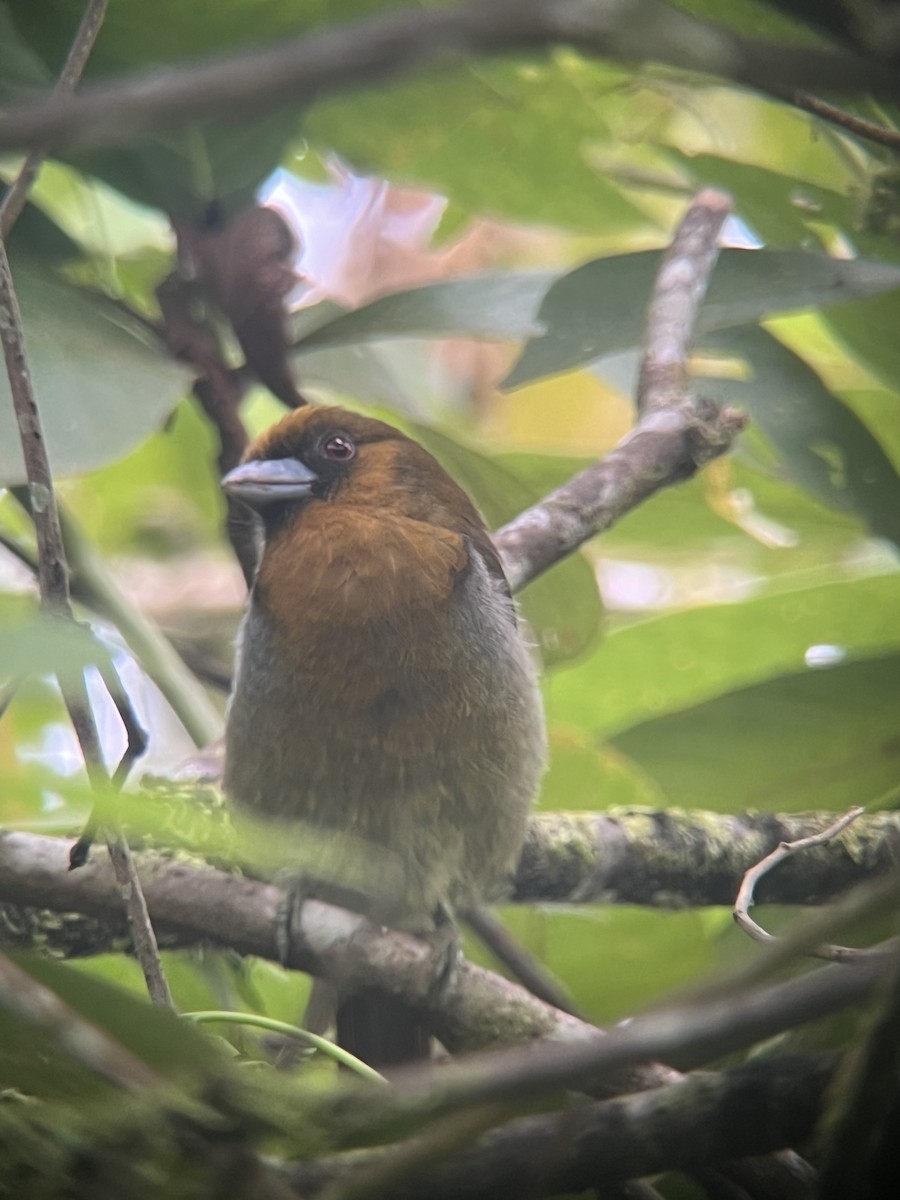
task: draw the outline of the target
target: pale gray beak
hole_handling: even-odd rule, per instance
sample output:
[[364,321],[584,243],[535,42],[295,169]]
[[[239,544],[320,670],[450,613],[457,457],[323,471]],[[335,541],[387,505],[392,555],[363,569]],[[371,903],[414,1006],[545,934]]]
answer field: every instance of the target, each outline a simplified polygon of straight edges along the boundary
[[262,508],[274,503],[303,499],[310,495],[313,486],[318,479],[317,475],[297,459],[284,458],[271,460],[252,460],[241,464],[225,475],[221,481],[222,488],[228,494],[234,496],[253,508]]

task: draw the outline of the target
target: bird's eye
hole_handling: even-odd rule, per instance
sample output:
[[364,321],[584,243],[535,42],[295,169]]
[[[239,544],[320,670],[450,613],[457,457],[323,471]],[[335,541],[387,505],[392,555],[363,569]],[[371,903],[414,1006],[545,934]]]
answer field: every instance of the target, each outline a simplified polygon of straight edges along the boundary
[[334,461],[345,462],[350,460],[355,456],[356,448],[352,440],[346,435],[338,434],[330,437],[323,443],[323,452],[327,458]]

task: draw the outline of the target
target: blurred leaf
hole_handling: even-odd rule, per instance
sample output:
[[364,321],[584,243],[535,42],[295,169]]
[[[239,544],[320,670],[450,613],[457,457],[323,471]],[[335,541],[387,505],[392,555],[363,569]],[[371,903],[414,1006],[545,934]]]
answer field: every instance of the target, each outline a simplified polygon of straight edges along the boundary
[[841,403],[806,362],[767,331],[753,326],[706,334],[700,346],[715,353],[741,356],[751,365],[750,380],[702,379],[702,391],[719,401],[745,407],[777,449],[789,476],[828,504],[862,517],[872,533],[900,544],[900,478],[876,438],[850,408]]
[[[34,978],[61,998],[65,1003],[164,1075],[185,1081],[200,1072],[222,1071],[223,1060],[214,1043],[169,1011],[158,1008],[120,988],[71,967],[29,955],[14,954],[16,962]],[[69,1058],[62,1049],[48,1043],[47,1034],[0,1009],[0,1056],[4,1085],[43,1099],[67,1098],[78,1104],[107,1090],[109,1086]]]
[[46,87],[52,84],[52,77],[46,65],[17,30],[8,4],[0,2],[0,96],[6,101],[14,90]]
[[551,756],[547,772],[541,780],[538,806],[545,811],[590,811],[614,807],[659,806],[664,795],[657,784],[631,762],[607,746],[596,747],[592,740],[580,737],[558,726],[550,726]]
[[[162,423],[186,387],[189,376],[138,324],[104,302],[44,273],[18,256],[12,267],[22,312],[26,343],[49,456],[54,473],[61,475],[83,471],[122,457]],[[5,371],[0,378],[0,480],[7,484],[23,482],[25,475]]]
[[[14,252],[27,254],[42,263],[53,265],[82,257],[81,247],[74,241],[49,217],[35,203],[29,201],[23,209],[9,238],[9,245]],[[8,172],[0,168],[0,180],[10,182],[14,177],[14,172]]]
[[[661,912],[621,906],[531,908],[519,906],[502,910],[505,925],[572,991],[575,1001],[591,1020],[604,1025],[623,1019],[710,970],[717,961],[716,940],[734,922],[728,911]],[[602,973],[602,986],[598,986],[598,972]]]
[[328,97],[312,106],[303,127],[311,142],[335,150],[357,169],[420,184],[448,195],[457,207],[468,213],[589,231],[621,232],[648,226],[647,217],[589,163],[594,147],[612,141],[605,112],[630,75],[620,67],[561,50],[550,55],[505,62],[478,61],[400,81],[355,95]]
[[[586,363],[603,356],[641,344],[647,304],[660,260],[660,252],[648,251],[595,260],[558,279],[548,290],[537,316],[548,332],[529,341],[502,386],[509,388]],[[725,249],[721,254],[697,322],[698,334],[742,324],[776,313],[834,303],[855,296],[866,296],[900,286],[900,268],[885,263],[833,259],[823,255],[799,252]]]
[[81,670],[87,665],[105,661],[109,656],[84,626],[52,617],[38,610],[32,600],[0,595],[0,680],[22,676]]
[[900,757],[896,715],[900,708],[900,655],[892,654],[820,670],[785,676],[637,726],[615,737],[614,746],[660,782],[669,804],[738,813],[747,809],[792,812],[814,809],[839,810],[851,805],[872,803],[896,788]]
[[[450,336],[463,334],[491,339],[522,339],[541,328],[535,316],[539,304],[547,289],[559,275],[555,272],[499,272],[418,287],[380,297],[358,309],[320,325],[295,342],[294,353],[300,355],[322,346],[353,343],[386,338],[417,336]],[[300,310],[298,316],[302,318],[306,310]]]
[[897,336],[898,318],[900,311],[896,295],[874,297],[851,304],[840,305],[822,314],[822,319],[843,345],[868,369],[889,387],[900,392],[900,340]]
[[[900,628],[895,616],[900,602],[900,572],[889,575],[826,584],[731,604],[704,607],[671,613],[612,631],[588,660],[553,676],[545,687],[549,719],[580,730],[594,738],[604,738],[647,718],[684,709],[725,692],[803,668],[806,652],[815,645],[833,646],[853,656],[900,645]],[[726,740],[739,740],[745,733],[736,725]],[[704,804],[706,799],[694,797],[693,804]]]
[[[138,200],[187,218],[200,219],[207,205],[215,201],[228,211],[242,206],[279,161],[289,140],[298,133],[299,119],[296,109],[289,106],[252,122],[195,122],[182,130],[151,135],[129,149],[72,152],[63,157]],[[213,7],[185,5],[179,0],[157,0],[149,6],[138,0],[119,0],[109,8],[102,31],[84,72],[87,81],[168,62],[207,58],[217,53],[276,41],[322,21],[328,13],[321,0],[311,0],[300,7],[288,0],[225,0]],[[9,0],[19,39],[54,74],[63,62],[84,6],[70,0],[45,0],[37,7],[28,0]],[[347,0],[344,7],[371,8],[371,1]]]

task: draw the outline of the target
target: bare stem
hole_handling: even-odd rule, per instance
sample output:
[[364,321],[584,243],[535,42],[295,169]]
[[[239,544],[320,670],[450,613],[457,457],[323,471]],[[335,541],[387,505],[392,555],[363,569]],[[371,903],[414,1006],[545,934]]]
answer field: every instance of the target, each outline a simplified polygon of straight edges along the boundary
[[[838,836],[853,822],[866,811],[863,807],[855,806],[820,833],[811,835],[789,842],[783,841],[770,853],[745,873],[733,910],[734,921],[753,939],[765,942],[774,942],[778,940],[749,916],[749,909],[753,906],[755,889],[760,880],[781,863],[798,852],[828,843]],[[865,961],[870,952],[824,943],[813,950],[814,956],[837,962]]]
[[[0,334],[26,471],[29,499],[38,545],[38,577],[42,607],[51,617],[73,622],[68,571],[54,487],[26,350],[20,311],[4,239],[23,206],[43,156],[32,153],[23,168],[4,205],[3,234],[0,238]],[[60,687],[97,797],[88,831],[103,823],[116,876],[124,898],[135,947],[154,1003],[171,1005],[156,942],[131,854],[117,821],[109,807],[110,783],[103,766],[101,748],[82,672],[59,676]],[[79,79],[105,14],[107,0],[91,0],[57,85],[57,90],[71,91]],[[144,743],[143,731],[111,662],[103,673],[128,735],[128,749],[121,765],[130,763]],[[79,845],[85,857],[90,835],[87,830]],[[127,770],[117,771],[116,781],[121,783]]]

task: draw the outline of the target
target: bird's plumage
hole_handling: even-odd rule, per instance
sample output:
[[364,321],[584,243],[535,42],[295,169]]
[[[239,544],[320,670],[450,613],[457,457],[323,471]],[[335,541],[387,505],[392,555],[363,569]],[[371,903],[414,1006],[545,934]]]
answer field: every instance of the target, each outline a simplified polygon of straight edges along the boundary
[[[490,894],[517,858],[546,751],[536,672],[494,547],[482,519],[464,492],[422,447],[390,426],[340,409],[299,409],[259,438],[224,484],[241,496],[241,478],[264,475],[278,462],[277,476],[287,475],[283,460],[301,464],[296,489],[257,500],[266,539],[241,637],[235,686],[227,721],[225,787],[236,806],[302,826],[347,840],[347,863],[363,857],[365,906],[377,920],[415,930],[427,929],[437,906],[472,903]],[[341,881],[325,879],[319,892],[327,898]]]

